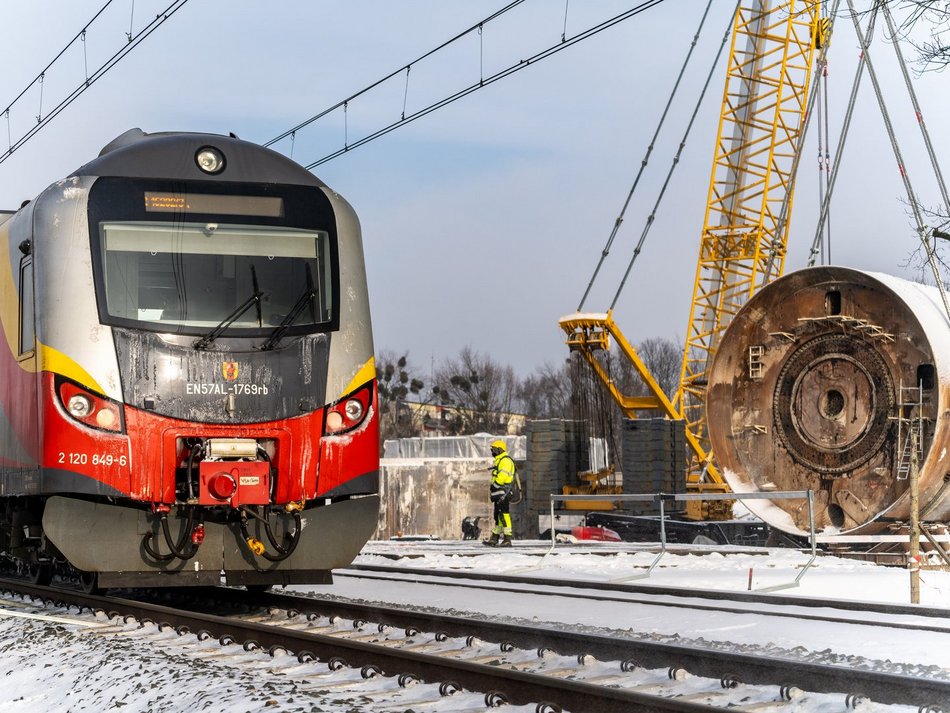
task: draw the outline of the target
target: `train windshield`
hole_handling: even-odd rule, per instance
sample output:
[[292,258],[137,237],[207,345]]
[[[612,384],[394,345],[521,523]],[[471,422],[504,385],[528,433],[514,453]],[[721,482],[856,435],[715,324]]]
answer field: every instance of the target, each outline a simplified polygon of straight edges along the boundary
[[227,329],[227,334],[266,334],[283,325],[299,332],[320,331],[333,321],[331,258],[329,235],[323,231],[274,226],[195,222],[119,221],[100,223],[101,261],[106,313],[119,323],[176,333],[200,334],[221,325],[259,292],[261,299],[238,315]]

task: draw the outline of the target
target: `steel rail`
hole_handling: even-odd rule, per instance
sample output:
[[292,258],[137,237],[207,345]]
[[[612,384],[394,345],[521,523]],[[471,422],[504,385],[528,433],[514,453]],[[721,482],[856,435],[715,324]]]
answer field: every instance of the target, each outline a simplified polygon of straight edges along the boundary
[[337,659],[352,667],[376,667],[383,675],[404,677],[408,675],[429,683],[449,682],[471,691],[502,695],[504,700],[514,705],[539,704],[553,705],[563,710],[613,713],[618,710],[654,711],[658,713],[709,713],[718,709],[710,706],[599,685],[399,649],[387,646],[252,622],[205,613],[200,613],[128,599],[84,594],[75,591],[38,586],[9,580],[0,580],[5,589],[53,603],[69,603],[105,612],[111,617],[133,617],[172,627],[180,634],[203,631],[220,638],[222,643],[243,641],[246,650],[261,649],[272,653],[280,649],[296,654],[303,661],[311,657],[330,662]]
[[[646,595],[651,597],[638,600],[604,597],[603,600],[649,604],[659,606],[679,606],[658,601],[654,597],[661,596],[775,606],[838,610],[899,616],[916,616],[947,621],[933,626],[920,625],[904,622],[866,621],[823,615],[814,616],[796,613],[792,616],[836,623],[847,623],[946,632],[950,626],[950,609],[918,605],[907,605],[849,600],[821,599],[751,592],[685,588],[662,585],[641,585],[626,583],[551,578],[471,572],[456,570],[433,570],[418,568],[390,567],[383,565],[353,565],[333,572],[335,577],[360,576],[359,572],[401,575],[405,582],[408,577],[430,577],[434,578],[478,580],[507,584],[521,584],[605,592]],[[683,602],[684,607],[712,609],[732,613],[766,614],[784,617],[779,613]],[[545,592],[531,591],[533,595],[573,596],[565,592]],[[440,582],[419,582],[436,585]],[[590,599],[590,595],[586,593],[582,597]]]
[[[433,630],[446,636],[475,636],[482,640],[525,649],[548,649],[563,655],[589,655],[605,661],[618,660],[644,668],[684,669],[693,675],[751,685],[776,685],[783,689],[798,688],[806,691],[849,694],[853,698],[867,697],[879,703],[931,706],[950,698],[950,681],[858,669],[850,665],[818,664],[777,657],[623,638],[613,635],[550,630],[538,626],[491,622],[391,607],[322,600],[282,594],[253,594],[236,589],[219,588],[194,590],[192,599],[204,605],[228,603],[252,609],[271,608],[286,609],[289,617],[303,612],[366,621],[413,631]],[[110,616],[130,615],[176,628],[181,633],[204,630],[215,636],[253,642],[268,651],[278,648],[328,661],[339,658],[353,667],[373,665],[390,675],[408,674],[428,682],[450,681],[470,690],[502,693],[512,703],[553,703],[569,710],[612,711],[620,705],[637,706],[636,710],[677,711],[710,711],[718,708],[621,689],[607,688],[579,681],[567,681],[536,674],[396,649],[386,646],[189,611],[142,601],[87,595],[76,592],[4,581],[8,588],[55,604],[67,600],[79,605],[108,612]]]
[[[560,654],[574,656],[590,655],[602,661],[634,661],[643,668],[683,668],[693,675],[722,680],[732,679],[745,684],[795,687],[812,692],[847,693],[870,697],[874,702],[926,706],[950,699],[950,680],[942,681],[854,668],[850,665],[817,664],[785,658],[698,648],[694,645],[676,644],[624,638],[615,634],[594,634],[551,629],[533,625],[495,622],[372,604],[310,599],[292,595],[269,594],[255,599],[260,605],[356,620],[360,619],[400,629],[432,630],[450,636],[475,636],[485,641],[510,644],[523,649],[550,649]],[[219,590],[216,594],[235,604],[247,603],[247,594],[238,590]]]

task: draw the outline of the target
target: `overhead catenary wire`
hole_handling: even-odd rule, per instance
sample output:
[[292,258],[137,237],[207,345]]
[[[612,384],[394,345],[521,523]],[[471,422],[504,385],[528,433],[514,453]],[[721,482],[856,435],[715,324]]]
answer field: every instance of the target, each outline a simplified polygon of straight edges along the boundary
[[401,119],[336,150],[305,166],[309,171],[353,149],[373,141],[403,126],[449,105],[476,91],[507,77],[525,68],[595,35],[621,22],[662,3],[665,0],[646,0],[636,7],[588,29],[560,43],[549,47],[536,54],[494,74],[451,95],[435,102]]
[[[632,8],[595,25],[569,38],[539,52],[462,89],[354,141],[348,142],[342,147],[305,166],[309,171],[356,148],[375,140],[409,123],[451,104],[480,89],[488,86],[542,60],[546,59],[563,50],[598,34],[661,3],[665,0],[645,0]],[[264,146],[269,146],[286,137],[292,132],[304,127],[342,107],[345,102],[349,102],[396,75],[404,71],[407,65],[403,65],[397,70],[344,100],[339,102],[265,143]],[[428,56],[440,48],[436,48],[422,56]],[[444,47],[448,42],[439,47]]]
[[[337,109],[367,93],[403,72],[407,72],[407,82],[406,97],[408,92],[408,75],[410,68],[473,32],[477,32],[480,34],[484,25],[498,18],[527,0],[514,0],[474,25],[466,29],[421,55],[407,64],[402,66],[324,110],[312,116],[264,143],[263,146],[268,147],[299,131]],[[402,114],[405,115],[405,106]]]
[[640,180],[648,164],[649,160],[691,59],[708,16],[712,0],[708,0],[698,27],[693,37],[674,84],[653,134],[634,180],[612,229],[587,287],[576,310],[581,312],[606,258],[623,222],[626,211],[634,195]]
[[[12,107],[36,84],[41,81],[45,74],[69,49],[77,40],[85,42],[85,34],[89,28],[115,0],[108,0],[83,27],[53,58],[19,93],[15,98],[6,104],[5,113],[9,112]],[[88,70],[85,75],[88,77]]]
[[86,73],[84,81],[75,88],[46,114],[37,117],[37,122],[24,134],[14,141],[10,129],[10,110],[23,95],[43,77],[45,73],[79,37],[85,42],[85,32],[92,23],[114,0],[109,0],[90,22],[57,55],[37,77],[8,105],[4,112],[8,125],[8,148],[0,157],[0,163],[4,162],[18,149],[26,143],[136,47],[186,4],[189,0],[175,0],[146,25],[129,39],[128,42],[107,59],[90,75]]
[[135,0],[132,0],[130,10],[129,31],[127,34],[128,41],[131,42],[133,37],[134,24],[134,20]]
[[726,31],[708,72],[702,89],[700,93],[676,153],[673,159],[665,180],[659,192],[651,212],[647,218],[639,239],[609,309],[613,310],[623,290],[632,268],[640,253],[650,229],[655,219],[656,213],[664,197],[668,186],[678,164],[713,76],[728,42],[739,6],[738,1],[729,18]]

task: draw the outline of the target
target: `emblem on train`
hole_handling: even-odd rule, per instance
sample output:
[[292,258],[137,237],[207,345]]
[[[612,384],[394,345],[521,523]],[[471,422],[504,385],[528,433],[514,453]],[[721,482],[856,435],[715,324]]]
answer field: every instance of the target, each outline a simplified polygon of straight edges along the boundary
[[236,380],[239,374],[239,367],[237,362],[232,361],[222,362],[222,373],[224,378],[229,381],[233,381]]

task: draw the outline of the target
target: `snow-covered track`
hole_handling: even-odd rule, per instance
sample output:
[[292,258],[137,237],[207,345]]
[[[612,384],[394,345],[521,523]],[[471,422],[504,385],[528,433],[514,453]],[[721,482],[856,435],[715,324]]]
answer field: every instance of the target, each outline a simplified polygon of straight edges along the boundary
[[708,713],[715,708],[681,699],[523,671],[468,660],[436,655],[364,641],[354,637],[341,637],[204,613],[199,613],[128,599],[82,594],[78,592],[37,586],[0,579],[1,591],[30,597],[56,607],[74,606],[104,613],[111,619],[128,624],[131,620],[158,625],[159,631],[172,629],[181,636],[195,636],[199,639],[217,637],[223,646],[241,644],[245,651],[265,651],[273,655],[293,653],[302,664],[316,659],[327,662],[330,671],[346,667],[359,669],[364,680],[386,675],[397,678],[400,686],[410,686],[417,682],[437,683],[440,696],[449,697],[464,689],[484,692],[485,706],[536,704],[536,713],[557,713],[562,710],[611,713],[618,710],[694,713]]
[[463,587],[467,589],[480,588],[494,591],[525,592],[524,585],[530,585],[532,595],[566,597],[589,601],[608,601],[739,614],[757,613],[782,618],[790,618],[840,624],[858,624],[866,626],[950,633],[950,609],[914,605],[794,596],[765,593],[703,589],[698,588],[543,577],[527,575],[492,574],[467,570],[421,569],[375,565],[352,565],[348,568],[333,571],[335,577],[375,578],[426,585]]
[[[619,662],[622,668],[667,669],[672,677],[679,671],[714,680],[725,686],[735,683],[774,686],[779,693],[797,690],[817,692],[842,692],[842,699],[856,701],[866,698],[881,703],[909,704],[941,710],[937,704],[950,700],[950,679],[940,680],[844,666],[804,662],[792,659],[698,647],[694,644],[676,644],[586,632],[572,632],[546,625],[534,625],[476,619],[372,604],[309,599],[269,593],[260,603],[293,614],[300,612],[340,618],[358,623],[366,630],[390,628],[408,631],[431,631],[435,638],[472,637],[500,645],[503,652],[507,648],[553,652],[582,661],[589,659]],[[950,713],[949,707],[941,709]]]
[[[699,711],[730,710],[792,710],[797,697],[819,691],[837,692],[834,698],[849,705],[865,698],[876,702],[921,706],[922,710],[941,711],[940,702],[950,700],[950,682],[721,651],[546,628],[485,621],[391,608],[276,594],[252,594],[231,589],[198,590],[172,596],[175,607],[111,597],[95,597],[16,584],[12,589],[56,603],[65,600],[104,611],[113,618],[134,617],[183,634],[217,638],[224,643],[243,643],[245,649],[294,653],[302,663],[315,657],[333,666],[350,665],[370,677],[385,672],[408,684],[417,679],[440,683],[440,691],[450,692],[459,688],[484,692],[486,702],[538,703],[537,711],[622,709]],[[235,616],[196,614],[189,609],[206,609],[235,611]]]

